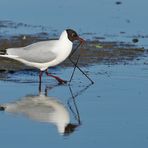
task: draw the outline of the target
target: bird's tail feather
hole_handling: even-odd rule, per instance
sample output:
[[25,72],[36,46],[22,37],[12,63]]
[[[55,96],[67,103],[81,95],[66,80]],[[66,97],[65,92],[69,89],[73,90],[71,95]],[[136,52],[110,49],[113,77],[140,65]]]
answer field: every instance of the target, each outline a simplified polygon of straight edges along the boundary
[[0,55],[5,55],[6,53],[6,51],[2,50],[0,51]]
[[19,56],[11,55],[0,55],[0,57],[8,58],[13,59],[17,58]]

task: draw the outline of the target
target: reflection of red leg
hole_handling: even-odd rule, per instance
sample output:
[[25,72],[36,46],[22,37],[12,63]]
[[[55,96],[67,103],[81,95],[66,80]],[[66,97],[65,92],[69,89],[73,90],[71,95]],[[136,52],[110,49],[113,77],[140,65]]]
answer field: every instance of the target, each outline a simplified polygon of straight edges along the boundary
[[43,71],[40,71],[39,76],[39,83],[41,83],[42,79],[42,77]]
[[43,71],[40,71],[39,74],[39,92],[41,92],[41,88],[42,78]]
[[46,75],[54,78],[61,84],[67,83],[67,81],[60,78],[49,73],[48,72],[46,69]]

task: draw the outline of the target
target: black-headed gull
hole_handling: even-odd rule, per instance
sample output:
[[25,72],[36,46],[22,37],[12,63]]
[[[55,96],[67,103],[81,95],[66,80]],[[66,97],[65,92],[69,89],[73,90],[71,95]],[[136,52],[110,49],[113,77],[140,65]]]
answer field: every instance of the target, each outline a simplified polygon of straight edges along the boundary
[[51,74],[47,71],[49,67],[52,67],[57,65],[64,61],[70,54],[72,50],[73,43],[75,40],[79,40],[81,44],[82,42],[83,44],[84,40],[78,36],[78,35],[74,30],[70,29],[65,29],[61,34],[59,39],[58,40],[42,41],[23,47],[15,48],[10,48],[6,49],[6,54],[4,55],[0,55],[1,57],[5,57],[16,60],[28,66],[30,66],[36,68],[40,70],[39,77],[39,81],[41,82],[42,75],[44,71],[46,72],[47,76],[50,76],[56,79],[61,85],[61,83],[65,83],[68,82],[58,77]]

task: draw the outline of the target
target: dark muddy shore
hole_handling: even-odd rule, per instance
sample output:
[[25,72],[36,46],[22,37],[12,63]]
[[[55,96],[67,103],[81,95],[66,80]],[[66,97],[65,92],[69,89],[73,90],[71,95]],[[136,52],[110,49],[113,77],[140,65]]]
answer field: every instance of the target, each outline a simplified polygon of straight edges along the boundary
[[[147,54],[147,50],[142,47],[138,47],[133,44],[131,44],[123,42],[114,42],[100,41],[98,36],[98,39],[92,40],[86,40],[86,43],[82,46],[77,51],[73,56],[72,58],[74,61],[77,60],[78,55],[80,54],[79,66],[86,66],[91,65],[96,63],[99,64],[103,63],[106,64],[112,64],[125,63],[125,64],[132,60],[137,59],[138,59],[142,56],[144,56]],[[48,33],[46,32],[41,32],[43,33],[31,34],[33,35],[28,35],[6,36],[1,36],[0,41],[0,46],[1,52],[5,51],[5,49],[15,47],[22,47],[39,41],[56,39],[55,38],[57,37],[51,38],[50,38]],[[13,60],[2,58],[0,58],[0,69],[3,70],[14,70],[31,69],[20,63]],[[61,66],[67,67],[71,67],[72,66],[71,62],[67,59],[66,61],[61,64]],[[77,44],[75,42],[74,49]]]

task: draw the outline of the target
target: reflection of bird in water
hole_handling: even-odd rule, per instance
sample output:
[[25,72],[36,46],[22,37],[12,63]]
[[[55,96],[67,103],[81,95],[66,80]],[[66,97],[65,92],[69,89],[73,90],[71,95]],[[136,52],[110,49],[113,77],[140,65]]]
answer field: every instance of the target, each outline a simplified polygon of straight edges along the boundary
[[78,123],[72,124],[74,123],[70,123],[70,115],[67,108],[56,98],[47,96],[48,91],[47,87],[45,90],[45,94],[41,93],[38,94],[40,95],[30,95],[26,96],[19,100],[11,103],[7,103],[2,105],[0,105],[0,110],[3,111],[10,112],[10,113],[23,115],[29,118],[37,121],[51,123],[55,125],[56,125],[57,128],[59,133],[66,135],[68,135],[74,131],[80,125],[81,125],[80,117],[75,98],[80,95],[90,87],[92,85],[88,85],[78,92],[77,91],[74,95],[70,85],[69,87],[69,91],[70,89],[71,96],[67,101],[68,106],[74,117],[77,122]]
[[0,106],[0,110],[5,110],[3,111],[9,112],[15,114],[20,114],[25,116],[29,118],[37,121],[44,122],[53,123],[57,128],[59,133],[63,134],[67,134],[73,132],[74,130],[78,125],[76,124],[71,124],[70,121],[70,117],[69,113],[67,109],[61,102],[56,99],[52,97],[45,96],[44,94],[39,94],[41,95],[33,96],[26,96],[24,97],[20,100],[10,103],[5,104]]

